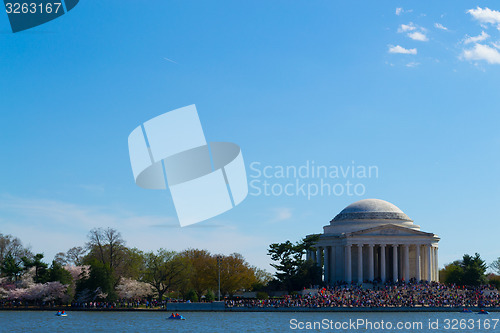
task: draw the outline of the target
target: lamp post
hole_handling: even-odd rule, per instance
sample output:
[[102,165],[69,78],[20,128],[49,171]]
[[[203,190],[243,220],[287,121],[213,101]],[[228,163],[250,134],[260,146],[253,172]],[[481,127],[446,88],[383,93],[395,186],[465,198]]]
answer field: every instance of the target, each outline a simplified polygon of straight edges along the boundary
[[219,254],[217,257],[218,274],[218,301],[220,301],[220,269],[222,257]]

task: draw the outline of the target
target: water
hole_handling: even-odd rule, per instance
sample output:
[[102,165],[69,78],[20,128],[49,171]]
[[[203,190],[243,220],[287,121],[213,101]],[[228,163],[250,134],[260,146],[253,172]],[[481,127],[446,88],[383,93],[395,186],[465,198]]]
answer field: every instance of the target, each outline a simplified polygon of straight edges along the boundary
[[[190,312],[182,313],[188,319],[184,321],[166,320],[169,313],[151,312],[69,312],[67,317],[56,317],[53,312],[43,311],[0,311],[0,332],[153,332],[289,332],[298,331],[321,332],[356,332],[450,332],[454,331],[479,332],[500,332],[500,313],[491,313],[487,315],[455,313],[353,313],[303,313],[226,313],[206,312],[202,313]],[[323,322],[333,321],[333,325],[344,323],[345,329],[322,329],[298,330],[300,323],[307,326],[307,322]],[[372,329],[347,327],[349,320],[353,321],[364,320],[372,323]],[[395,325],[399,322],[414,327],[405,329],[396,329]],[[439,324],[437,329],[429,328],[429,322]],[[297,329],[292,330],[293,324],[296,319]],[[385,325],[376,329],[375,325],[382,325],[382,319]],[[388,323],[394,325],[392,329],[388,328]]]

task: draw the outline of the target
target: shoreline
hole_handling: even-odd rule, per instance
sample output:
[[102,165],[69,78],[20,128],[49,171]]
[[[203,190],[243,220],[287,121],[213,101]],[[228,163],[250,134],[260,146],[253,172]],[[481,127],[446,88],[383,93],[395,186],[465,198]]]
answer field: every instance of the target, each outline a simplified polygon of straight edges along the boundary
[[[409,312],[439,312],[462,313],[463,307],[390,307],[355,307],[351,308],[347,307],[326,307],[316,308],[294,307],[281,308],[265,307],[257,307],[247,308],[243,307],[225,308],[206,306],[213,304],[209,303],[202,307],[197,304],[192,304],[188,307],[184,306],[179,307],[172,304],[165,309],[157,308],[150,309],[142,308],[114,308],[110,309],[102,308],[72,308],[71,306],[49,307],[0,307],[0,311],[57,311],[59,310],[85,312],[83,311],[96,312],[166,312],[215,312],[239,313],[250,312],[340,312]],[[485,308],[471,307],[472,314],[475,314],[482,309],[489,312],[500,312],[500,307],[494,308]]]

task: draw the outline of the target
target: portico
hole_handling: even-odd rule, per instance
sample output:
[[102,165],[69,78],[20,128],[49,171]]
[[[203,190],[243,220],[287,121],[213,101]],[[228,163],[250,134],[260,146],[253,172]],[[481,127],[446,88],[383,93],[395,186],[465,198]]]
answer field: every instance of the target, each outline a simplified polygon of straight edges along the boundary
[[347,207],[331,221],[329,225],[324,227],[324,231],[315,247],[314,253],[308,253],[308,257],[313,259],[323,270],[323,275],[325,283],[333,283],[339,281],[362,283],[369,281],[409,281],[410,279],[432,281],[438,281],[438,243],[439,239],[435,234],[419,231],[420,227],[416,225],[397,207],[385,201],[376,199],[367,199],[355,203]]

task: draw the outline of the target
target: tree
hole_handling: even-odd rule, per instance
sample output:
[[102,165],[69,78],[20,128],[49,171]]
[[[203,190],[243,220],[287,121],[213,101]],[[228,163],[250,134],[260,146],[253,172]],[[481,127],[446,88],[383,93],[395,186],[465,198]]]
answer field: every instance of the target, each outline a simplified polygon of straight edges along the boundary
[[440,269],[440,281],[443,282],[447,284],[453,284],[462,285],[463,279],[463,269],[461,266],[461,261],[457,260],[450,264],[446,265],[445,266],[441,271]]
[[156,252],[157,253],[151,252],[144,254],[145,260],[145,268],[142,281],[151,285],[156,291],[158,295],[158,299],[161,301],[165,293],[170,289],[175,287],[185,278],[184,271],[186,267],[186,260],[172,251],[168,251],[161,249]]
[[[229,295],[231,298],[235,292],[242,289],[250,289],[257,281],[254,270],[245,260],[241,254],[235,253],[228,256],[219,255],[220,259],[220,275],[221,295]],[[214,286],[217,286],[218,278],[218,272],[217,265],[210,270]]]
[[140,299],[144,298],[149,297],[153,294],[153,291],[151,285],[147,283],[138,281],[132,279],[126,278],[122,278],[120,282],[116,289],[119,298],[124,299],[130,300],[135,299]]
[[71,285],[73,281],[73,278],[71,273],[60,264],[56,261],[54,259],[51,266],[48,270],[47,278],[48,282],[54,282],[58,281],[64,285]]
[[4,261],[7,256],[11,256],[15,260],[21,260],[22,257],[26,257],[31,258],[32,254],[28,248],[24,248],[21,241],[17,238],[10,235],[4,235],[0,233],[0,263]]
[[480,285],[485,283],[486,279],[485,274],[487,267],[484,261],[480,257],[480,256],[477,252],[474,257],[466,254],[463,257],[462,263],[461,265],[463,269],[464,273],[463,278],[463,284],[466,285],[475,286]]
[[35,269],[34,283],[43,283],[47,282],[47,271],[48,265],[41,260],[45,257],[42,253],[38,253],[30,259],[31,258],[23,257],[22,259],[24,267],[24,270],[28,270],[32,267],[36,268]]
[[445,266],[445,267],[440,273],[440,279],[447,284],[453,284],[471,286],[476,286],[486,283],[486,278],[485,273],[487,268],[485,262],[481,259],[479,254],[477,253],[473,256],[464,253],[463,258]]
[[121,236],[120,232],[112,228],[95,228],[90,231],[88,236],[89,240],[86,247],[91,251],[90,255],[96,258],[111,269],[116,269],[121,262],[123,255],[124,241]]
[[4,259],[2,262],[1,267],[1,272],[5,275],[12,281],[17,281],[21,273],[23,272],[22,261],[17,260],[10,254],[8,254]]
[[68,250],[65,256],[66,265],[67,264],[72,264],[76,266],[82,265],[83,259],[86,253],[86,251],[83,247],[79,246],[72,248]]
[[182,252],[180,255],[188,260],[189,266],[188,278],[190,287],[196,292],[198,300],[202,298],[201,297],[205,291],[213,287],[213,276],[216,265],[216,260],[207,250],[189,249]]
[[3,275],[8,277],[9,279],[17,281],[18,278],[23,271],[23,257],[28,258],[32,258],[32,254],[29,249],[23,247],[21,241],[17,238],[10,235],[6,235],[0,234],[0,273]]
[[106,264],[94,258],[89,261],[89,272],[88,277],[84,277],[79,280],[77,284],[77,292],[80,296],[79,301],[87,301],[99,299],[104,299],[109,301],[113,301],[116,299],[115,284],[115,280],[112,274],[112,269]]
[[55,261],[61,265],[63,266],[64,265],[68,264],[68,261],[66,257],[66,253],[62,252],[58,252],[54,257],[54,260],[52,261]]
[[295,244],[289,241],[289,240],[283,243],[275,243],[270,245],[268,252],[275,264],[271,264],[277,271],[275,275],[278,280],[282,285],[283,288],[289,291],[300,289],[306,285],[319,283],[321,271],[313,267],[316,265],[311,261],[307,264],[303,257],[306,251],[314,249],[314,245],[319,239],[319,235],[310,235]]
[[88,235],[89,240],[86,245],[88,252],[82,259],[81,262],[87,265],[94,261],[100,262],[108,271],[114,288],[116,288],[122,277],[130,277],[128,273],[131,261],[130,250],[125,246],[125,242],[122,238],[120,232],[112,228],[95,228],[90,231]]
[[497,259],[490,264],[490,268],[493,269],[496,274],[500,274],[500,257],[497,258]]

